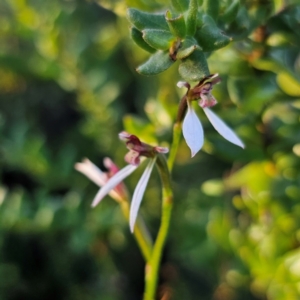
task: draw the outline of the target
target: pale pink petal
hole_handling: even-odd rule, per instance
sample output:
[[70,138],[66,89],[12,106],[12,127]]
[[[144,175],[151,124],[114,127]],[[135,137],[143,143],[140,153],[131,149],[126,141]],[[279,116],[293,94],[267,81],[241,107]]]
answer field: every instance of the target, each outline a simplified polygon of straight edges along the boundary
[[221,80],[221,78],[220,78],[218,73],[215,74],[209,78],[210,82],[214,85],[220,82]]
[[190,87],[189,83],[183,81],[179,81],[177,84],[177,87],[180,88],[186,87],[186,88],[190,89]]
[[214,112],[209,109],[209,108],[206,107],[202,109],[204,110],[204,111],[209,120],[218,133],[222,136],[227,140],[234,144],[243,148],[245,147],[243,143],[240,139],[233,131],[233,130],[228,127]]
[[144,193],[147,185],[154,165],[156,160],[156,156],[155,158],[151,159],[148,164],[146,168],[135,189],[132,199],[130,210],[130,229],[132,233],[134,231],[134,227],[138,212]]
[[123,131],[119,133],[119,136],[120,140],[126,141],[130,138],[131,134],[128,133],[124,131]]
[[122,169],[107,181],[105,185],[99,190],[92,203],[92,207],[95,207],[105,196],[121,182],[135,170],[139,166],[128,165]]
[[108,157],[105,157],[103,161],[104,166],[108,169],[110,174],[112,175],[116,174],[119,170],[119,169],[115,163]]
[[87,177],[92,181],[97,184],[97,185],[102,186],[106,183],[107,179],[107,174],[99,169],[99,168],[88,159],[84,159],[81,163],[76,163],[75,165],[75,169],[83,174]]
[[[84,159],[81,163],[76,163],[75,165],[75,169],[83,174],[100,187],[104,186],[109,179],[109,173],[105,172],[104,172],[100,169],[88,159]],[[122,200],[123,194],[120,192],[123,192],[124,188],[119,190],[117,186],[116,188],[111,190],[109,194],[112,198],[118,201]],[[104,159],[104,164],[107,168],[112,168],[112,165],[114,165],[114,172],[117,173],[117,168],[109,158]],[[107,165],[111,163],[110,167]]]
[[186,115],[183,122],[183,128],[182,126],[183,135],[187,144],[191,150],[191,154],[192,158],[202,147],[204,142],[204,135],[202,126],[197,116],[190,103],[188,102],[187,101],[188,106]]
[[154,147],[154,150],[159,153],[163,153],[164,154],[169,152],[169,149],[167,147],[163,147],[158,146]]
[[140,153],[136,151],[132,150],[130,150],[125,156],[124,158],[127,163],[133,165],[138,166],[140,163]]

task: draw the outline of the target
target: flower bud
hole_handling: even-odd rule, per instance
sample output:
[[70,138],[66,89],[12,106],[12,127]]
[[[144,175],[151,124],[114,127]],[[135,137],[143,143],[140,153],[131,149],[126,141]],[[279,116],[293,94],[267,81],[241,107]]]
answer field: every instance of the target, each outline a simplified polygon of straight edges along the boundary
[[139,140],[139,138],[124,131],[119,134],[119,138],[124,141],[126,142],[126,146],[129,150],[129,151],[125,156],[125,161],[130,164],[132,165],[136,165],[136,166],[140,164],[140,158],[141,156],[148,157],[155,157],[157,153],[166,153],[169,151],[168,148],[163,147],[155,146],[154,147],[148,144],[144,143]]

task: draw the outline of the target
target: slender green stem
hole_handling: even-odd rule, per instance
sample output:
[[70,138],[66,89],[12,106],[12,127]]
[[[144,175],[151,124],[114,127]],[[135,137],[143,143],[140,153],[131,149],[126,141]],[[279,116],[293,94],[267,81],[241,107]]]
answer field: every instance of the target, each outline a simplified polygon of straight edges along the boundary
[[[156,290],[159,267],[162,251],[168,232],[172,208],[172,194],[170,174],[174,164],[181,136],[181,123],[178,119],[173,128],[173,139],[167,164],[163,156],[159,155],[157,160],[157,164],[162,180],[163,187],[162,188],[162,219],[157,238],[154,246],[148,230],[143,220],[139,216],[135,226],[134,235],[143,256],[147,263],[146,268],[146,286],[145,299],[153,299]],[[127,220],[129,220],[129,213],[130,209],[128,201],[120,201],[123,213]],[[185,99],[182,99],[182,107],[185,103]]]
[[179,144],[181,136],[181,122],[176,122],[173,127],[173,138],[172,145],[170,151],[170,153],[168,159],[168,165],[169,171],[171,174],[175,160],[178,149]]
[[146,264],[145,289],[144,300],[154,300],[157,288],[158,276],[160,264],[163,248],[165,244],[170,224],[171,214],[173,203],[173,196],[172,192],[170,174],[168,168],[167,163],[163,155],[158,155],[157,162],[157,166],[161,177],[162,183],[162,216],[161,223],[156,240],[154,244],[153,250],[150,261]]
[[[153,243],[148,230],[142,218],[139,216],[136,223],[134,232],[134,236],[140,249],[143,256],[146,262],[149,262],[151,258],[152,249],[153,247]],[[129,215],[130,209],[129,202],[127,201],[121,201],[120,203],[122,210],[123,213],[127,221],[129,221]]]
[[141,250],[144,258],[147,263],[151,258],[151,256],[153,249],[153,243],[151,237],[147,228],[142,218],[138,217],[136,223],[134,233],[135,239],[136,239]]
[[[173,139],[168,160],[168,164],[169,172],[171,173],[172,171],[176,156],[178,149],[181,136],[182,123],[187,109],[187,95],[184,95],[181,100],[179,104],[176,120],[176,121],[173,127]],[[188,84],[187,88],[189,89],[190,87]]]
[[[171,186],[171,178],[170,174],[172,170],[175,160],[180,140],[181,134],[182,117],[179,116],[173,128],[173,139],[169,157],[167,162],[164,156],[158,155],[156,163],[161,177],[162,185],[162,213],[161,222],[157,237],[152,250],[151,259],[147,261],[145,273],[145,287],[144,300],[154,300],[157,290],[157,286],[159,270],[163,248],[165,244],[169,229],[173,204],[173,194]],[[184,112],[186,108],[186,102],[184,97],[181,102],[182,102],[182,111]]]

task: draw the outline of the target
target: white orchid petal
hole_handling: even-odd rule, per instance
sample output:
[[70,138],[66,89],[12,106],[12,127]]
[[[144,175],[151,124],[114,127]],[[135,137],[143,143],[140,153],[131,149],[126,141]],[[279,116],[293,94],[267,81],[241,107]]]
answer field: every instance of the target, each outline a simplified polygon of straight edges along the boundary
[[81,163],[76,163],[75,165],[75,169],[83,174],[87,177],[92,181],[97,184],[97,185],[102,186],[104,185],[107,179],[107,177],[106,173],[102,171],[94,164],[88,159],[84,159]]
[[177,83],[177,87],[180,88],[186,87],[187,83],[188,82],[180,81]]
[[187,144],[191,150],[191,154],[192,158],[202,147],[204,142],[204,135],[202,126],[195,112],[191,106],[191,105],[188,101],[188,107],[186,115],[183,122],[183,128],[182,126],[183,135],[185,139]]
[[233,130],[228,127],[215,113],[208,108],[203,108],[204,111],[209,120],[217,132],[227,140],[234,144],[243,148],[245,147],[243,143],[239,137],[233,132]]
[[154,149],[156,152],[165,154],[169,152],[169,149],[167,147],[163,147],[157,146],[155,147],[154,148]]
[[125,131],[123,131],[119,133],[119,136],[120,140],[126,141],[130,138],[131,134],[130,134]]
[[135,170],[139,166],[128,165],[122,169],[109,179],[103,187],[99,190],[94,199],[92,203],[92,207],[95,207],[111,190],[121,182]]
[[132,199],[130,210],[130,229],[132,233],[134,231],[134,227],[138,212],[144,193],[147,185],[154,165],[156,160],[156,156],[155,158],[151,159],[143,173],[135,189]]

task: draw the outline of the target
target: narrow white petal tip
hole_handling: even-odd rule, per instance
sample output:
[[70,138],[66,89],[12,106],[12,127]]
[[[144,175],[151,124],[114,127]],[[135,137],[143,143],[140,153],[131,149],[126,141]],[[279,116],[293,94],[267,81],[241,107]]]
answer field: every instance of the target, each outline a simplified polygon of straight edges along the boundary
[[208,108],[203,108],[204,111],[209,120],[218,133],[222,136],[227,140],[232,143],[244,149],[245,147],[244,143],[241,140],[234,132],[231,128],[230,128],[214,113]]
[[94,199],[91,206],[94,207],[99,204],[100,201],[112,190],[128,176],[135,170],[136,170],[137,166],[129,165],[128,165],[122,169],[109,179],[101,189],[99,190]]
[[155,151],[159,153],[165,154],[169,152],[169,149],[166,147],[161,147],[157,146],[153,148],[155,149]]
[[105,167],[109,169],[113,164],[112,160],[108,157],[106,157],[103,159],[103,163]]
[[132,199],[130,210],[130,216],[129,220],[130,230],[133,233],[136,220],[139,208],[145,191],[147,185],[154,165],[156,160],[156,157],[150,160],[135,189]]
[[78,163],[75,164],[74,167],[77,171],[83,174],[95,183],[100,186],[103,186],[107,180],[107,176],[105,172],[104,172],[91,162],[89,159],[85,158],[82,162]]
[[94,201],[91,205],[91,208],[95,208],[100,201],[102,200],[101,198],[98,202],[98,203],[94,203]]
[[124,131],[123,131],[118,134],[120,135],[118,135],[120,140],[127,141],[127,140],[131,135],[128,133]]
[[130,231],[133,235],[134,231],[135,224],[132,226],[130,226]]
[[103,195],[103,192],[101,196],[98,195],[102,192],[102,189],[100,189],[96,195],[91,205],[92,208],[95,208],[101,201],[109,192],[108,190],[108,192],[104,194]]
[[191,106],[192,105],[188,103],[188,109],[185,117],[183,123],[182,129],[185,140],[191,151],[191,156],[194,157],[198,151],[202,148],[204,141],[204,135],[202,126],[196,114]]
[[180,88],[186,87],[187,82],[181,81],[180,80],[177,84],[177,87]]
[[245,147],[246,147],[244,143],[239,139],[239,142],[241,143],[237,144],[235,144],[243,149],[245,149]]
[[91,165],[92,165],[91,161],[89,159],[85,158],[82,161],[82,162],[75,163],[74,168],[78,171],[83,173],[82,169],[83,170],[84,170],[90,166]]

